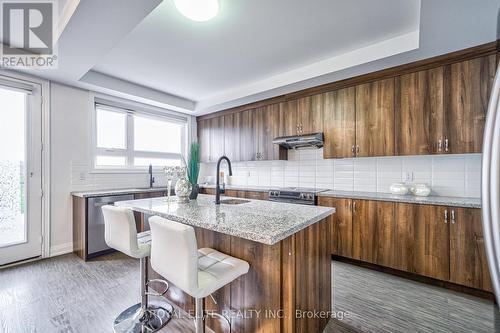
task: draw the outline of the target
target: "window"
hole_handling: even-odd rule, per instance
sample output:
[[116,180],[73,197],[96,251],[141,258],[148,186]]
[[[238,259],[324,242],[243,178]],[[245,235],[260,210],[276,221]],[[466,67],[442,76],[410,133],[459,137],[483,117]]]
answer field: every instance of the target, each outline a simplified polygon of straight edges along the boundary
[[181,156],[185,150],[186,144],[186,120],[171,118],[152,113],[140,112],[95,103],[94,144],[94,168],[99,169],[142,169],[151,165],[158,167],[181,165]]

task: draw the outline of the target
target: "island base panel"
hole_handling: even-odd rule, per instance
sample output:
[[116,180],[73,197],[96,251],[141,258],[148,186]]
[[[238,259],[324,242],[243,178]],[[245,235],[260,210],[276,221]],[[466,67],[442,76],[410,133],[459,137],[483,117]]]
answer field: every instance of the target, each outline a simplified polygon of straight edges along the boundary
[[[199,248],[210,247],[250,263],[250,269],[248,273],[213,294],[217,304],[208,296],[204,301],[206,310],[218,312],[230,318],[232,333],[281,332],[322,332],[329,320],[328,315],[331,310],[331,260],[329,248],[330,236],[328,221],[325,219],[273,245],[268,245],[199,228],[195,228]],[[189,314],[194,315],[194,299],[172,285],[165,296],[170,302],[174,303]],[[221,332],[225,322],[207,317],[206,326]],[[147,276],[151,279],[162,277],[149,267]]]

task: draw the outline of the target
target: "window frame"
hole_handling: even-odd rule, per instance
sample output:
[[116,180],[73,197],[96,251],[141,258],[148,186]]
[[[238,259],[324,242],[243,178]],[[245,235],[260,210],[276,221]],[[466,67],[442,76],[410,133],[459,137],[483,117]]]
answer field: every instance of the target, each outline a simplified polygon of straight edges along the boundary
[[[186,155],[188,140],[188,121],[187,117],[179,117],[169,114],[163,114],[155,110],[142,107],[138,108],[133,106],[128,106],[122,102],[116,103],[96,98],[92,98],[91,141],[91,173],[143,173],[149,166],[134,166],[134,158],[154,158],[179,159]],[[149,151],[138,151],[134,150],[134,116],[139,116],[174,123],[181,124],[181,153],[168,153]],[[113,148],[102,148],[97,146],[97,109],[102,109],[107,111],[125,114],[125,141],[126,145],[125,149]],[[125,166],[99,166],[96,164],[97,156],[116,156],[125,157]],[[163,166],[153,166],[153,170],[158,172],[163,170]]]

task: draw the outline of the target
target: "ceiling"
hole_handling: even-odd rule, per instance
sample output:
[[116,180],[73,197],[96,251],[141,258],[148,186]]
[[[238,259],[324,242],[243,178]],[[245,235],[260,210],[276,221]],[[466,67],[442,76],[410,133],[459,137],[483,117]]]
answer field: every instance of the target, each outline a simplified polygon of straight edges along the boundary
[[[102,59],[94,66],[92,70],[197,101],[204,100],[252,83],[392,38],[418,31],[420,0],[386,0],[382,1],[362,0],[315,0],[312,6],[310,1],[296,0],[248,1],[220,0],[221,11],[215,19],[203,23],[191,21],[179,14],[172,1],[164,1]],[[417,39],[414,47],[419,47]]]
[[500,7],[500,0],[482,0],[482,7],[474,0],[316,0],[312,1],[296,0],[248,1],[220,0],[221,11],[215,19],[205,22],[194,22],[185,18],[176,10],[172,0],[118,0],[96,1],[60,0],[64,19],[57,46],[59,59],[59,68],[26,72],[52,80],[195,115],[204,114],[364,73],[496,40],[498,11]]

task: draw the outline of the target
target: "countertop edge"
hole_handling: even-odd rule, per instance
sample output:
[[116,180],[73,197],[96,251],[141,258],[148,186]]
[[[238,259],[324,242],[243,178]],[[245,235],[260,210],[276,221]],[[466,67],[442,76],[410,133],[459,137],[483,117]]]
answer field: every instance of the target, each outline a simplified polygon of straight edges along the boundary
[[409,195],[403,196],[397,196],[389,194],[383,194],[392,197],[385,197],[379,194],[364,193],[358,193],[354,192],[350,193],[337,193],[333,192],[323,192],[318,194],[319,197],[343,198],[352,199],[368,200],[390,202],[403,203],[429,205],[446,206],[469,208],[475,208],[479,209],[482,208],[481,203],[470,202],[480,200],[476,198],[444,197],[435,196],[423,197],[418,197]]

